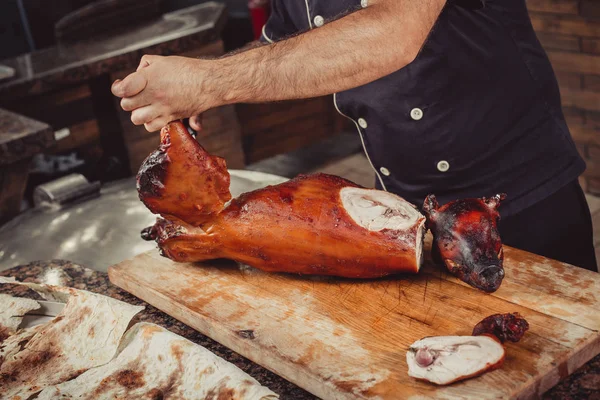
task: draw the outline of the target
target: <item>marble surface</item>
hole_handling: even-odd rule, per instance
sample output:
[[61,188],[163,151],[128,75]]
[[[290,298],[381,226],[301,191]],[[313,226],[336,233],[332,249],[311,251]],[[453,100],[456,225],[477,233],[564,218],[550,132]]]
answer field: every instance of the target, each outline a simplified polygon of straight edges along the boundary
[[[234,364],[280,395],[280,399],[293,399],[297,400],[316,399],[313,395],[223,346],[110,283],[106,273],[98,272],[64,260],[55,260],[45,262],[41,261],[19,266],[0,273],[1,276],[11,276],[20,281],[36,282],[73,287],[109,296],[136,305],[142,305],[146,307],[136,318],[135,322],[144,321],[158,324],[196,343],[205,347],[217,355]],[[600,400],[600,355],[589,362],[565,380],[544,395],[543,400],[562,400],[581,399]],[[16,285],[0,285],[0,293],[8,293],[16,296],[37,298],[35,293],[26,288]]]
[[43,149],[47,148],[55,142],[53,131],[49,125],[0,108],[0,165],[10,164],[32,156],[38,153]]
[[225,7],[222,3],[207,2],[163,15],[160,19],[133,27],[127,30],[122,30],[70,44],[60,45],[19,56],[15,58],[0,61],[1,64],[14,68],[16,72],[13,78],[0,82],[0,96],[21,97],[45,92],[66,85],[75,84],[103,74],[137,67],[141,56],[146,53],[153,54],[168,55],[181,53],[217,40],[226,18]]

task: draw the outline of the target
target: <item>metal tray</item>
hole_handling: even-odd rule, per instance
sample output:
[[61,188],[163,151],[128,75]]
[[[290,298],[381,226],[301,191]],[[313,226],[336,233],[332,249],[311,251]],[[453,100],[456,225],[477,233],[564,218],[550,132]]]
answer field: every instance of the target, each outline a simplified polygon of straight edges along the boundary
[[53,319],[62,311],[65,306],[65,303],[55,302],[48,301],[36,300],[41,306],[39,309],[30,311],[24,315],[23,319],[19,327],[21,329],[28,328],[45,323]]

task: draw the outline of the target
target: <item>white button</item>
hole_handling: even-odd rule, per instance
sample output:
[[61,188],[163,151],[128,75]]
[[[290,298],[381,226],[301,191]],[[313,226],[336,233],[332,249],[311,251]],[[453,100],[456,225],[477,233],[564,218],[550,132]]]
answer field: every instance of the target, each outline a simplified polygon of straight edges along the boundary
[[380,171],[383,175],[388,176],[390,175],[390,171],[386,168],[381,166]]
[[317,27],[321,27],[324,23],[324,18],[322,16],[318,15],[314,18],[314,23]]
[[368,0],[361,0],[361,4],[362,8],[366,8],[368,5]]
[[412,119],[414,120],[418,120],[422,119],[423,115],[423,111],[419,108],[415,108],[411,110],[410,114]]
[[359,126],[363,128],[364,129],[366,129],[368,125],[366,120],[362,118],[359,118],[358,121]]
[[448,162],[444,160],[438,162],[437,167],[440,172],[444,172],[448,171],[450,166]]

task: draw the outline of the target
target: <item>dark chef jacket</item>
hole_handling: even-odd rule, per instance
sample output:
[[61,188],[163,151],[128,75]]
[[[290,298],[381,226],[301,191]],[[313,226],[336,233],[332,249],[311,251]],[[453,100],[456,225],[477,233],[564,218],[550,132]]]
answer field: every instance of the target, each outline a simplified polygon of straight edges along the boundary
[[[515,213],[550,195],[579,176],[586,166],[573,143],[562,112],[559,90],[552,67],[533,30],[524,0],[459,0],[448,2],[417,58],[410,64],[398,71],[366,85],[335,94],[334,103],[339,112],[354,122],[376,175],[377,187],[397,194],[420,207],[426,195],[433,192],[442,203],[459,198],[489,196],[503,192],[509,196],[500,209],[503,216]],[[368,6],[368,0],[272,0],[272,14],[263,29],[262,42],[274,42],[296,33],[315,29],[345,14]]]

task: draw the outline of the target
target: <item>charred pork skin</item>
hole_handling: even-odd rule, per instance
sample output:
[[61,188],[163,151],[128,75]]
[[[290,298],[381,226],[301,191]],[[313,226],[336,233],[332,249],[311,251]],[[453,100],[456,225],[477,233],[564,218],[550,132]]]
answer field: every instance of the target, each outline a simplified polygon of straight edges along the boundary
[[460,381],[478,376],[501,367],[505,358],[506,350],[502,344],[507,340],[517,342],[522,338],[529,326],[526,320],[517,313],[510,314],[497,314],[489,316],[476,325],[471,336],[437,336],[427,337],[417,341],[410,346],[406,355],[409,376],[439,385],[447,385]]
[[504,277],[502,243],[497,227],[499,216],[497,208],[507,195],[499,194],[493,197],[478,199],[474,198],[458,200],[448,203],[440,207],[434,195],[428,195],[424,202],[423,211],[427,218],[427,227],[432,231],[433,237],[432,256],[435,261],[445,265],[451,273],[470,285],[486,292],[494,292],[499,288]]
[[161,131],[161,139],[159,148],[148,156],[143,163],[137,175],[137,188],[140,200],[154,213],[162,215],[165,219],[184,222],[189,225],[196,226],[210,219],[224,208],[225,203],[231,199],[231,195],[229,191],[230,179],[224,159],[208,154],[202,147],[188,132],[182,122],[168,124]]
[[425,218],[414,205],[391,193],[361,187],[340,177],[324,174],[301,175],[289,181],[243,194],[224,205],[231,195],[224,188],[229,179],[224,161],[210,156],[200,145],[196,145],[181,123],[177,122],[163,128],[161,148],[145,161],[138,176],[140,199],[154,212],[163,216],[155,225],[142,231],[142,238],[156,240],[163,255],[177,262],[192,262],[223,258],[231,259],[265,271],[358,278],[373,278],[398,273],[417,273],[422,263],[423,240],[425,232]]
[[528,322],[518,313],[507,313],[505,314],[494,314],[484,319],[475,326],[472,335],[476,336],[477,335],[489,334],[493,335],[499,339],[502,344],[507,341],[514,342],[518,342],[529,328]]

